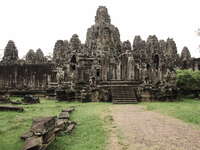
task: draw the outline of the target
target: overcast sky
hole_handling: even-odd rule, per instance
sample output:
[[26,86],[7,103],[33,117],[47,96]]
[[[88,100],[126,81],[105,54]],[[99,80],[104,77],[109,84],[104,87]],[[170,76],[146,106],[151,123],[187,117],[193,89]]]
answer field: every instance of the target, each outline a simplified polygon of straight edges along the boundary
[[188,46],[193,57],[200,57],[200,52],[198,49],[198,45],[200,45],[200,36],[197,36],[197,31],[200,26],[200,0],[0,0],[0,49],[4,49],[9,39],[10,40],[14,40],[19,51],[20,57],[24,56],[29,49],[34,49],[41,48],[45,54],[52,53],[55,42],[59,39],[70,39],[73,33],[77,33],[83,43],[85,42],[87,29],[94,23],[94,19],[98,6],[101,5],[106,6],[111,17],[111,23],[118,27],[120,32],[122,41],[129,40],[132,42],[135,35],[141,35],[142,38],[146,40],[147,36],[154,34],[160,39],[174,38],[178,48],[179,54],[183,47],[184,46]]

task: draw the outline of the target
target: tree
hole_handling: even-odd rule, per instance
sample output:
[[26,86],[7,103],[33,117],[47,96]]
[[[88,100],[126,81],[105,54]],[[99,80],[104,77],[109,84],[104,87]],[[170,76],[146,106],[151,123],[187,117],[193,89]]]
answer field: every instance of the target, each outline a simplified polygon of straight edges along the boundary
[[193,94],[197,95],[200,90],[200,71],[184,70],[177,70],[176,79],[177,77],[177,87],[180,89],[181,93],[188,94]]

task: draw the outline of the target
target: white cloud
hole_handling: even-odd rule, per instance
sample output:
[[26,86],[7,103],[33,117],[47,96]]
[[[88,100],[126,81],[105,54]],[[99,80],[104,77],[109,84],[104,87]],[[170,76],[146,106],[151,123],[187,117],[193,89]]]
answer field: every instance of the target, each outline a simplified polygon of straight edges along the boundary
[[53,47],[56,40],[61,39],[67,39],[69,40],[72,34],[77,33],[83,43],[85,41],[87,29],[94,23],[94,16],[99,5],[103,5],[107,6],[113,24],[119,28],[121,35],[121,40],[123,41],[128,39],[132,42],[135,35],[140,35],[145,40],[149,34],[156,34],[161,39],[166,39],[171,36],[176,41],[179,53],[185,44],[190,49],[192,56],[199,57],[198,45],[200,44],[200,36],[198,37],[196,33],[197,29],[200,28],[200,23],[199,16],[200,12],[199,5],[200,4],[199,0],[142,0],[83,0],[85,1],[77,0],[70,1],[64,0],[0,0],[0,18],[1,22],[0,29],[0,49],[4,48],[8,40],[14,40],[19,50],[19,53],[21,57],[30,49],[36,49],[40,47],[46,54],[53,51]]

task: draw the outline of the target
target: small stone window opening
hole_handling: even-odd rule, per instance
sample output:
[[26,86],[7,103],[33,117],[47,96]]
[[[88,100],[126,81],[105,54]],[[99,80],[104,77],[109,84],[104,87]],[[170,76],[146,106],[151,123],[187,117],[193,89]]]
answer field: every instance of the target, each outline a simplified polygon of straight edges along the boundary
[[71,62],[71,65],[70,66],[72,71],[74,71],[76,69],[76,65],[77,61],[76,62],[76,57],[77,56],[73,55],[70,62]]
[[155,68],[158,69],[159,67],[159,56],[157,55],[155,55],[153,61],[155,65]]
[[100,75],[100,70],[98,68],[96,71],[96,76],[99,77]]
[[76,61],[76,57],[77,56],[73,55],[70,62],[73,63],[78,63]]

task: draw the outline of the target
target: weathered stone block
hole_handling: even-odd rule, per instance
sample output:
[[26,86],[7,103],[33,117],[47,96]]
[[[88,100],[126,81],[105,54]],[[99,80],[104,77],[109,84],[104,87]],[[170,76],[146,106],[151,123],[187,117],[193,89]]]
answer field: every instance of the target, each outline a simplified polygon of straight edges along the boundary
[[52,131],[55,127],[55,121],[56,117],[43,117],[39,118],[33,119],[33,121],[32,125],[31,130],[34,134],[35,135],[39,136],[42,135],[46,134],[47,132]]
[[23,103],[29,104],[33,104],[40,103],[39,97],[35,97],[32,95],[25,95],[23,99],[22,100]]
[[60,119],[69,119],[69,117],[70,117],[68,112],[61,112],[58,117]]
[[0,106],[0,111],[14,111],[23,112],[24,110],[24,108],[22,107],[6,106]]

